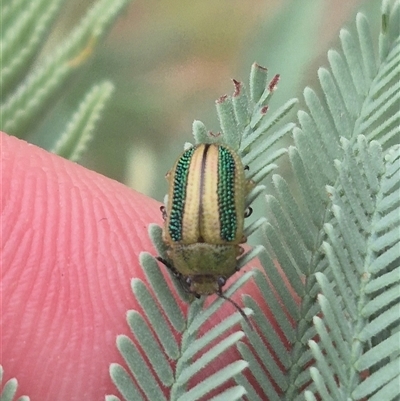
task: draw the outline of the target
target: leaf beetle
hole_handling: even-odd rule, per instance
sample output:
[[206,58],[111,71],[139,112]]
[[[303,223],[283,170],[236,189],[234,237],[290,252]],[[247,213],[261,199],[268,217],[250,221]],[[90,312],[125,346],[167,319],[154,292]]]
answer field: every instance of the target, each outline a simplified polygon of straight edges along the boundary
[[167,249],[168,260],[158,257],[157,259],[165,265],[179,279],[185,290],[198,298],[202,295],[216,294],[232,303],[241,313],[248,320],[239,306],[223,294],[222,289],[228,279],[238,270],[237,259],[244,251],[241,245],[247,240],[244,234],[244,218],[251,214],[251,208],[246,209],[245,199],[247,195],[254,185],[253,181],[245,178],[245,169],[238,154],[225,144],[209,143],[202,143],[185,150],[178,158],[166,176],[169,186],[167,205],[160,208],[163,214],[164,222],[162,237]]

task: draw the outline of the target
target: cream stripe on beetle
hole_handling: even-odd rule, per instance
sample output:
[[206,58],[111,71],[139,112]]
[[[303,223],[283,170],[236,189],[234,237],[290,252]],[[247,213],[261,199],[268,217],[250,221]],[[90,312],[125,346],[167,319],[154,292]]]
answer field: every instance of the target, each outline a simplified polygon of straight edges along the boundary
[[204,153],[204,146],[200,146],[195,148],[189,168],[187,186],[187,192],[185,200],[184,212],[182,218],[183,235],[182,242],[188,244],[199,242],[201,242],[201,228],[199,222],[199,212],[201,208],[202,196],[200,188],[201,188],[201,173],[203,166],[205,154]]
[[168,263],[159,257],[185,284],[189,292],[197,296],[217,293],[222,294],[222,287],[228,278],[237,271],[237,258],[243,251],[240,244],[246,241],[243,231],[245,210],[245,198],[252,185],[251,181],[245,179],[244,167],[237,153],[225,145],[217,144],[200,144],[185,151],[177,160],[174,166],[167,175],[169,186],[169,196],[167,209],[163,209],[165,220],[162,238],[167,246],[167,254],[172,263]]

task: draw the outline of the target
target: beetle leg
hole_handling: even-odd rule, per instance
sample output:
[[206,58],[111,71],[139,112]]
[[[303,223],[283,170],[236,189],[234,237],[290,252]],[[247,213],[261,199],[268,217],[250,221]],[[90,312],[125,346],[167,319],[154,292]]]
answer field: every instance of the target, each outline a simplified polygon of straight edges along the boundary
[[165,259],[162,258],[158,256],[159,257],[156,257],[157,260],[162,263],[170,270],[172,274],[180,279],[181,279],[182,276],[180,272],[170,263]]
[[218,289],[218,293],[221,294],[222,294],[222,287],[226,284],[226,280],[225,277],[221,276],[220,275],[217,279]]
[[245,212],[244,217],[246,218],[250,216],[252,214],[253,210],[250,206],[245,210]]
[[163,204],[160,208],[160,210],[162,214],[163,220],[165,221],[167,217],[166,207]]

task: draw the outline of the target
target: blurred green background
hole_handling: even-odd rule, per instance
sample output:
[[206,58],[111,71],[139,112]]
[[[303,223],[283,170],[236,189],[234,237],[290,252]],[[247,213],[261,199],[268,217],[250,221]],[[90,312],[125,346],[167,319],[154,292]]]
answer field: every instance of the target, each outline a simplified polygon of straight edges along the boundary
[[[317,89],[317,67],[327,66],[326,53],[330,47],[339,48],[338,35],[342,25],[352,26],[356,12],[361,10],[369,17],[379,14],[380,1],[334,0],[207,0],[198,1],[178,0],[135,0],[117,21],[105,42],[100,45],[93,56],[69,86],[64,97],[54,105],[53,110],[27,140],[47,148],[55,139],[52,133],[61,131],[79,101],[93,84],[105,79],[112,80],[116,89],[96,129],[95,137],[81,163],[91,169],[122,182],[139,191],[162,200],[167,188],[164,176],[182,150],[184,143],[192,141],[191,128],[193,120],[198,119],[204,122],[209,130],[219,131],[214,103],[219,96],[233,93],[232,77],[247,84],[251,64],[255,61],[269,69],[271,78],[276,72],[282,75],[270,109],[293,97],[300,97],[305,84]],[[52,50],[79,20],[93,2],[85,0],[70,0],[64,8],[42,55]],[[378,30],[379,18],[371,18],[376,23],[372,28]]]

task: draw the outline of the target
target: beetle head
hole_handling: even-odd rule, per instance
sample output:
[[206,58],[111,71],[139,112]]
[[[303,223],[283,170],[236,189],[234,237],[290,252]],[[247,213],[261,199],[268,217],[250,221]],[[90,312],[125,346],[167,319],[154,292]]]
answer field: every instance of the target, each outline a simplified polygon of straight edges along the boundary
[[[222,288],[220,278],[213,275],[192,275],[185,278],[185,284],[189,292],[197,296],[204,295],[210,295],[219,292]],[[225,278],[224,281],[225,284]]]

